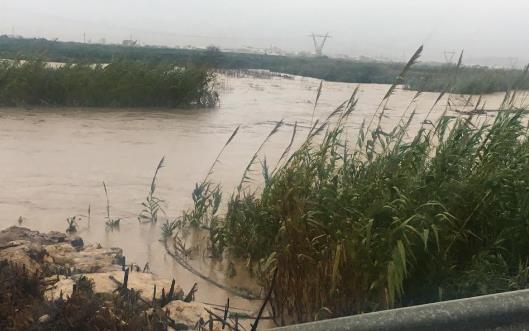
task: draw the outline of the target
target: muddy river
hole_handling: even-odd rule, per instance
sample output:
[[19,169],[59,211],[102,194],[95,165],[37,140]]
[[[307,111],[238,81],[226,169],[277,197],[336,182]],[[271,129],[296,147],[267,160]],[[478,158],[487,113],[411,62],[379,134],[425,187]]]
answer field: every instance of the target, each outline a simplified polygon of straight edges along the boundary
[[[283,119],[289,123],[310,124],[319,81],[303,77],[266,79],[251,77],[238,78],[222,76],[219,80],[221,103],[219,108],[212,110],[184,110],[26,109],[0,108],[0,229],[16,224],[19,217],[23,218],[22,225],[41,231],[66,230],[66,217],[76,215],[86,215],[91,205],[91,222],[81,221],[79,234],[87,241],[122,248],[128,260],[143,266],[148,261],[152,271],[161,275],[174,278],[185,290],[198,281],[197,301],[224,304],[228,294],[188,273],[166,255],[160,241],[160,226],[140,225],[136,218],[141,209],[141,203],[147,194],[154,169],[161,157],[166,156],[166,167],[160,171],[157,194],[168,202],[167,214],[178,217],[183,209],[191,206],[191,192],[195,183],[202,180],[216,155],[235,127],[241,124],[241,131],[224,154],[211,179],[223,184],[227,196],[238,182],[248,161],[276,121]],[[364,119],[372,115],[387,90],[388,85],[362,85],[360,89],[358,104],[347,125],[354,131]],[[325,83],[316,112],[316,117],[324,117],[350,96],[356,85],[341,83]],[[196,257],[192,263],[203,272],[232,286],[255,288],[255,283],[243,272],[239,272],[234,279],[223,279],[224,271],[221,264],[212,264],[204,257]],[[396,123],[416,92],[398,90],[391,98],[384,124]],[[292,128],[284,125],[263,151],[270,161],[275,160],[288,143]],[[105,197],[102,185],[103,180],[107,183],[111,204],[111,216],[123,218],[119,231],[105,232]],[[438,95],[433,93],[424,93],[411,108],[417,108],[417,119],[423,119]],[[252,309],[259,304],[230,296],[233,306]],[[487,108],[497,107],[503,98],[503,94],[486,96]],[[439,114],[446,103],[446,97],[432,114]]]

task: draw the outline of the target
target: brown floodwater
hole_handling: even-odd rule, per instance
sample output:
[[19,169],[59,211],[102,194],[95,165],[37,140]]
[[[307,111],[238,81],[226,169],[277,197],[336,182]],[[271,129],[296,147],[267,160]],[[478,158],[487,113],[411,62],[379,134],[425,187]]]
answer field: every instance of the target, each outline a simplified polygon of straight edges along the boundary
[[[180,215],[182,210],[191,206],[191,192],[195,184],[203,179],[215,157],[235,127],[241,125],[241,131],[223,155],[211,178],[223,186],[227,196],[238,182],[249,159],[278,120],[310,126],[319,81],[303,77],[262,79],[249,77],[235,78],[222,76],[218,79],[221,90],[221,105],[215,110],[72,109],[66,108],[36,109],[8,108],[0,109],[0,229],[17,224],[18,217],[24,217],[23,225],[40,231],[65,230],[67,216],[87,215],[87,208],[91,205],[91,222],[81,221],[79,233],[85,241],[123,248],[128,261],[142,266],[148,262],[152,271],[163,276],[174,278],[186,290],[198,281],[197,301],[223,305],[229,295],[232,305],[255,311],[260,303],[237,298],[194,276],[182,268],[167,255],[159,241],[161,221],[155,226],[138,224],[137,218],[143,200],[146,196],[155,167],[162,156],[166,156],[166,167],[161,170],[158,180],[158,195],[167,201],[167,214],[175,217]],[[387,90],[388,85],[360,85],[359,102],[348,123],[351,132],[372,115]],[[324,118],[341,103],[349,98],[357,84],[325,83],[316,112],[316,118]],[[224,279],[223,263],[210,263],[206,256],[194,256],[192,263],[204,273],[234,287],[258,288],[255,282],[241,269],[233,279]],[[387,126],[396,123],[416,92],[397,90],[391,99],[383,121]],[[272,163],[289,143],[292,127],[285,124],[266,146],[263,152]],[[105,232],[105,197],[102,185],[103,180],[108,185],[111,204],[111,216],[122,218],[120,231]],[[439,94],[423,93],[411,107],[417,110],[415,127],[424,118]],[[487,109],[498,107],[503,97],[503,93],[486,96]],[[442,112],[446,103],[446,96],[433,111],[433,119]],[[453,98],[455,103],[464,104],[464,98]],[[259,179],[260,173],[257,165],[254,178]]]

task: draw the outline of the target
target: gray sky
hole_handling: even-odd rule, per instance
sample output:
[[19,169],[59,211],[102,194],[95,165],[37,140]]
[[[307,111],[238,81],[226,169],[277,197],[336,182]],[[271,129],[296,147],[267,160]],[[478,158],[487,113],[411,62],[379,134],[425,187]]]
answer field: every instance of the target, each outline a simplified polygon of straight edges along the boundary
[[36,36],[64,40],[82,41],[84,31],[88,39],[95,41],[105,38],[109,42],[118,42],[131,36],[146,44],[206,46],[213,43],[224,48],[249,46],[265,48],[273,45],[289,51],[312,51],[312,41],[307,35],[312,32],[332,34],[324,53],[386,57],[401,60],[408,57],[422,42],[426,46],[423,60],[444,60],[443,51],[465,51],[467,61],[478,58],[497,57],[518,59],[519,66],[529,60],[529,0],[292,0],[89,0],[0,0],[0,34],[10,34],[14,27],[15,33],[28,37]]

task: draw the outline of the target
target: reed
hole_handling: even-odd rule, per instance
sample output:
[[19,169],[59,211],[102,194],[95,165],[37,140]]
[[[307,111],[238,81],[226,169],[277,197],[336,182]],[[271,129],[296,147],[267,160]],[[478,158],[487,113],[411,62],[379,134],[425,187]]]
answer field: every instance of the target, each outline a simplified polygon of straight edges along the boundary
[[[209,230],[209,247],[212,257],[244,258],[253,272],[268,288],[272,305],[280,324],[308,321],[324,317],[334,317],[529,287],[529,228],[527,224],[529,212],[529,133],[525,109],[515,108],[514,103],[529,69],[525,70],[511,87],[493,119],[479,122],[470,117],[449,115],[450,97],[442,114],[435,121],[429,118],[444,95],[456,93],[456,86],[463,75],[462,53],[450,79],[416,131],[409,128],[417,119],[411,105],[406,108],[396,126],[387,131],[382,124],[389,100],[397,87],[409,76],[422,51],[420,47],[394,80],[372,118],[364,121],[353,140],[346,129],[348,120],[357,105],[358,89],[324,120],[314,120],[306,137],[297,148],[293,149],[299,126],[294,124],[291,139],[273,169],[260,155],[265,145],[285,123],[279,120],[250,159],[234,192],[229,197],[225,214],[220,213],[224,195],[221,186],[212,182],[210,178],[225,149],[231,144],[239,131],[237,127],[220,150],[202,182],[197,183],[192,193],[193,207],[174,220],[162,223],[162,236],[165,241],[172,237],[175,255],[188,256],[185,238],[189,229]],[[262,189],[252,190],[246,184],[253,179],[252,170],[258,160],[261,165]],[[163,164],[163,158],[154,174],[149,195],[154,197],[156,177]],[[104,183],[107,200],[107,219],[110,219],[108,194]],[[313,112],[322,93],[320,83]],[[412,103],[422,94],[420,90],[413,98]]]
[[105,223],[107,230],[110,230],[119,229],[121,218],[112,218],[110,212],[110,201],[108,192],[107,187],[105,182],[103,182],[103,184],[106,200],[106,219]]
[[143,209],[138,216],[138,221],[141,223],[157,223],[158,219],[158,212],[165,214],[164,207],[165,201],[161,199],[155,195],[156,191],[156,185],[157,177],[159,172],[165,165],[165,157],[162,157],[158,164],[152,179],[150,189],[148,194],[144,202],[142,202]]
[[0,106],[60,106],[83,107],[158,107],[169,108],[194,106],[203,107],[214,107],[217,103],[219,95],[213,90],[214,74],[207,70],[194,67],[179,67],[170,63],[160,63],[156,64],[134,61],[119,61],[104,65],[94,65],[78,63],[68,63],[58,67],[53,67],[42,61],[31,60],[26,62],[16,61],[0,61]]
[[344,142],[343,126],[334,127],[324,135],[320,143],[306,145],[266,181],[263,191],[259,195],[247,193],[229,202],[228,212],[222,223],[224,245],[233,255],[245,258],[259,270],[265,281],[277,267],[278,272],[274,300],[277,310],[285,316],[295,316],[296,321],[311,320],[322,308],[331,311],[333,317],[399,306],[495,292],[526,286],[526,282],[518,283],[519,274],[529,257],[526,252],[529,245],[525,220],[528,214],[529,191],[525,184],[529,179],[529,143],[521,112],[504,110],[499,113],[493,123],[477,127],[467,119],[442,118],[436,125],[436,129],[422,130],[408,140],[402,138],[407,132],[408,122],[402,124],[390,134],[374,130],[372,138],[361,139],[358,148],[351,149]]
[[[449,104],[438,120],[431,121],[429,111],[418,131],[410,131],[410,124],[417,119],[414,111],[403,116],[395,127],[386,132],[381,124],[387,101],[393,92],[389,91],[371,122],[378,121],[373,130],[364,122],[356,135],[356,141],[353,145],[344,127],[357,102],[356,92],[321,123],[316,121],[300,147],[290,152],[296,132],[295,125],[292,139],[272,172],[265,159],[261,160],[264,187],[258,191],[247,190],[243,185],[250,180],[250,170],[263,146],[278,128],[274,128],[252,157],[237,188],[228,201],[226,214],[217,218],[210,246],[216,249],[216,257],[223,254],[247,260],[247,264],[264,283],[270,284],[273,275],[277,272],[271,301],[282,323],[310,321],[320,316],[335,317],[410,305],[498,292],[528,287],[529,233],[526,220],[529,214],[529,139],[524,109],[514,107],[516,87],[507,94],[495,117],[488,121],[476,121],[471,117],[448,115]],[[452,85],[446,85],[444,93],[453,93]],[[410,63],[410,68],[420,54],[420,48]],[[403,79],[406,67],[397,82]]]

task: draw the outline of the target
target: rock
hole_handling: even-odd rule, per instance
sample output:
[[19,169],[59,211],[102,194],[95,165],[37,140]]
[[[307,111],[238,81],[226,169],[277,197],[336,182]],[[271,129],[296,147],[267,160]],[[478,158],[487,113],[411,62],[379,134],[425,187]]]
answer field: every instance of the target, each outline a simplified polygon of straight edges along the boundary
[[44,297],[49,300],[53,301],[59,299],[62,293],[64,299],[71,296],[73,291],[73,286],[76,282],[71,278],[67,278],[64,276],[60,276],[60,280],[53,285],[44,292]]
[[13,247],[28,245],[30,242],[26,240],[15,240],[13,241],[0,243],[0,250]]
[[[184,324],[191,329],[193,329],[198,321],[199,321],[202,317],[203,321],[208,321],[210,317],[205,308],[211,309],[211,308],[203,304],[195,302],[188,303],[183,301],[178,300],[171,302],[164,307],[164,311],[166,308],[169,312],[169,316],[178,324]],[[213,322],[213,330],[218,331],[222,330],[222,324],[219,322]],[[208,329],[209,325],[205,328]]]
[[71,237],[67,242],[66,235],[56,232],[52,232],[44,234],[21,227],[11,227],[0,232],[0,260],[9,260],[15,263],[23,265],[31,272],[35,272],[42,269],[42,265],[46,264],[49,266],[59,268],[72,266],[74,272],[81,273],[104,272],[119,270],[119,266],[115,266],[115,261],[122,257],[122,250],[115,248],[98,248],[92,245],[85,246],[81,237],[77,236]]
[[71,265],[77,273],[90,273],[110,271],[121,269],[114,262],[118,257],[122,256],[122,250],[118,248],[98,248],[93,245],[86,245],[83,249],[78,251],[71,244],[65,243],[45,246],[46,251],[53,260],[55,264],[63,266],[67,264]]
[[47,256],[47,252],[46,251],[42,245],[38,243],[30,243],[26,246],[28,247],[27,253],[29,257],[38,262],[42,262],[45,256]]
[[47,239],[53,243],[61,243],[65,241],[66,237],[67,236],[63,233],[55,231],[52,231],[47,234]]
[[4,249],[0,250],[0,260],[6,260],[21,266],[24,265],[26,269],[29,273],[34,273],[41,270],[41,265],[35,260],[31,258],[29,254],[30,248],[29,249],[29,242],[28,245],[11,247]]
[[0,231],[0,247],[8,243],[13,241],[24,240],[43,245],[54,244],[64,242],[66,238],[66,235],[62,233],[54,231],[47,234],[42,234],[37,231],[33,231],[27,228],[23,227],[12,226],[4,230]]
[[84,242],[82,238],[78,236],[75,236],[70,239],[70,244],[75,248],[78,250],[82,249],[84,245]]
[[50,316],[46,314],[47,315],[41,315],[43,316],[39,317],[38,322],[42,324],[43,323],[45,323],[49,321],[50,320]]
[[[128,280],[128,288],[140,292],[141,297],[150,303],[152,299],[154,284],[157,288],[156,298],[160,300],[163,287],[167,296],[171,285],[171,281],[149,273],[134,272],[130,272]],[[119,287],[115,280],[122,282],[124,277],[124,272],[120,270],[114,270],[114,271],[98,273],[88,273],[82,274],[94,283],[94,292],[111,294]],[[79,275],[71,278],[60,277],[60,281],[46,291],[45,296],[49,299],[57,300],[62,290],[64,296],[70,296],[76,279]],[[176,284],[174,292],[174,298],[182,297],[184,293],[181,287]]]
[[41,270],[41,264],[47,253],[39,243],[33,243],[26,240],[16,240],[8,243],[4,243],[0,249],[0,260],[7,260],[20,265],[24,265],[26,267],[27,271],[33,273]]
[[72,262],[72,254],[76,253],[76,250],[70,245],[65,243],[61,243],[63,244],[50,245],[45,248],[47,252],[54,263],[60,265],[64,265]]
[[[71,297],[74,284],[83,275],[94,283],[93,289],[95,293],[113,294],[123,281],[125,272],[115,262],[124,262],[122,250],[118,248],[103,248],[99,245],[85,245],[81,237],[75,236],[70,237],[57,233],[44,234],[21,227],[12,227],[0,232],[0,260],[8,260],[15,263],[25,265],[28,272],[36,272],[44,269],[51,270],[56,269],[60,274],[64,274],[64,270],[68,270],[67,275],[73,274],[73,277],[59,276],[52,276],[47,279],[46,284],[54,284],[47,288],[44,294],[48,300],[57,300],[62,294],[63,298]],[[171,287],[171,280],[158,277],[154,274],[131,271],[129,274],[127,288],[136,290],[145,301],[151,302],[153,295],[153,289],[156,285],[156,298],[160,300],[163,288],[166,296],[168,295]],[[178,322],[193,327],[200,318],[208,321],[209,315],[204,310],[204,306],[200,304],[193,304],[180,301],[173,301],[167,306],[172,308],[173,315],[178,317]],[[175,285],[173,300],[183,298],[184,292],[180,286]],[[50,318],[45,315],[39,318],[39,323],[44,323]]]

